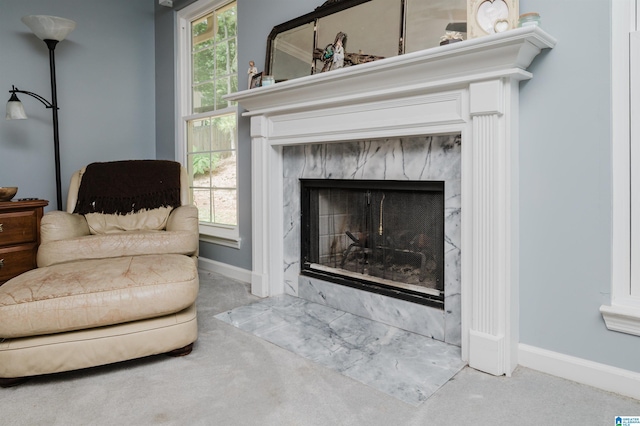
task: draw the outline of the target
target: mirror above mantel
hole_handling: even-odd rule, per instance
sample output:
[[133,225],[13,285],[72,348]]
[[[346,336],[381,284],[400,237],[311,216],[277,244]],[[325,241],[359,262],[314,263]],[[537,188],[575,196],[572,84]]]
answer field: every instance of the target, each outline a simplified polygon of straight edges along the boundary
[[312,12],[274,27],[268,38],[265,65],[265,74],[274,76],[275,81],[284,81],[343,67],[351,66],[384,58],[417,51],[440,45],[442,36],[455,34],[461,40],[466,38],[467,0],[328,0]]

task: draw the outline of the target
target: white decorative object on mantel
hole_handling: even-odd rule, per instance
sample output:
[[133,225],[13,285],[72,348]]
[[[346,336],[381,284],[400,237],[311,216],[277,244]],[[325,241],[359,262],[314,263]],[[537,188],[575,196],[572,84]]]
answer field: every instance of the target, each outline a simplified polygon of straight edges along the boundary
[[516,28],[518,24],[519,12],[519,0],[467,0],[467,38],[471,39],[474,38],[491,34],[500,33]]
[[472,367],[495,375],[510,374],[517,365],[518,323],[518,101],[519,82],[533,77],[526,69],[541,50],[555,46],[555,39],[538,27],[527,27],[324,73],[314,75],[230,95],[224,99],[236,101],[248,111],[243,114],[251,118],[252,156],[252,180],[253,260],[252,293],[265,297],[285,292],[283,274],[283,165],[282,146],[318,143],[334,143],[392,137],[461,133],[462,137],[462,295],[462,357]]

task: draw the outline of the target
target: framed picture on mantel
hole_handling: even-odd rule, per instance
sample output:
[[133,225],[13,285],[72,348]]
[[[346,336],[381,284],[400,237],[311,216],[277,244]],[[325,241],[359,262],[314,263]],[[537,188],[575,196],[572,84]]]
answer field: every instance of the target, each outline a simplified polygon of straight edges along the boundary
[[519,14],[518,0],[467,0],[467,38],[469,39],[506,31],[517,27]]

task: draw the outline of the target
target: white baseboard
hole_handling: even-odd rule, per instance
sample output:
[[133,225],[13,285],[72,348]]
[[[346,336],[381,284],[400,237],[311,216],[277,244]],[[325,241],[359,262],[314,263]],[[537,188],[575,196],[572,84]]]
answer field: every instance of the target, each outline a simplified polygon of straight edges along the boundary
[[247,283],[251,283],[252,279],[252,272],[248,270],[224,263],[201,257],[198,257],[198,267],[203,270],[218,273],[227,277],[230,278]]
[[520,365],[549,374],[580,383],[640,400],[640,373],[635,372],[603,364],[542,349],[524,344],[519,344],[518,360]]

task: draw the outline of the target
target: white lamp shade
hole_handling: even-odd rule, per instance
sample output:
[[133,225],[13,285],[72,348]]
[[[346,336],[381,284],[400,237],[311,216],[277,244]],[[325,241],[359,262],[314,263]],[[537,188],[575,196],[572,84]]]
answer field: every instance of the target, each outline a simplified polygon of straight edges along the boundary
[[21,119],[28,119],[24,109],[23,104],[19,101],[11,101],[11,100],[7,102],[6,111],[6,120]]
[[55,40],[60,41],[64,39],[69,33],[75,29],[76,25],[74,21],[64,18],[42,15],[30,15],[22,17],[23,23],[28,26],[35,35],[42,40]]

